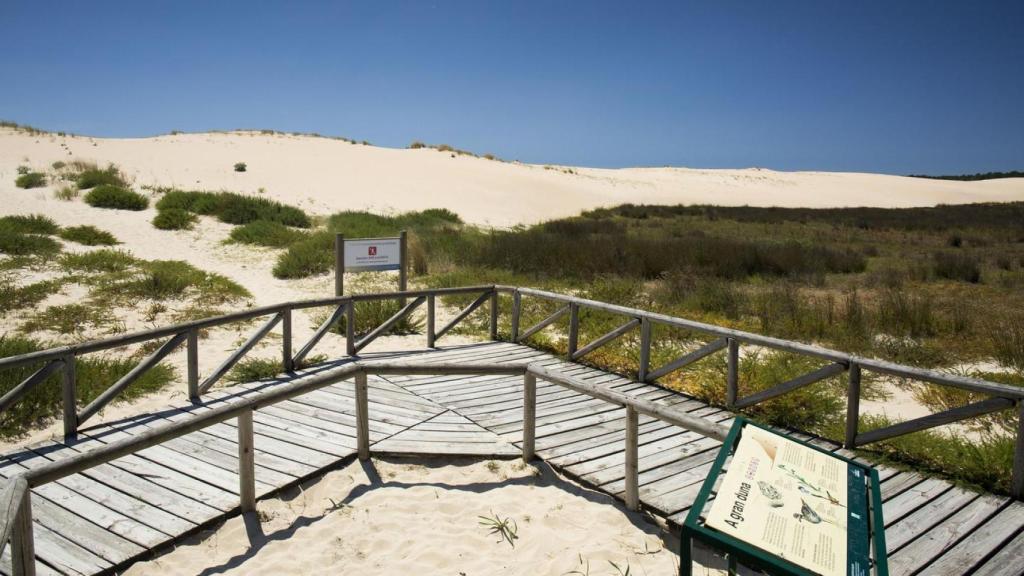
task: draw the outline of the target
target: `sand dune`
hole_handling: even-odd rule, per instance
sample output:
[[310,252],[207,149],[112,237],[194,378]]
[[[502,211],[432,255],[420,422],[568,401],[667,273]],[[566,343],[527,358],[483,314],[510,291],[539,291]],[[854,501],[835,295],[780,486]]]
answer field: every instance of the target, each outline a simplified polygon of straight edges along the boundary
[[[47,134],[33,135],[0,128],[0,184],[5,190],[13,181],[18,164],[44,168],[54,161],[75,158],[118,164],[141,185],[263,193],[320,214],[345,209],[404,210],[440,207],[452,209],[471,223],[505,226],[577,214],[580,210],[629,202],[640,203],[827,207],[850,206],[906,207],[951,203],[1024,200],[1024,178],[974,182],[940,181],[866,173],[782,172],[758,168],[710,170],[682,168],[636,168],[618,169],[568,168],[494,161],[427,149],[396,149],[362,145],[324,138],[246,132],[185,134],[133,139],[108,139]],[[248,172],[233,172],[235,162],[246,162]]]

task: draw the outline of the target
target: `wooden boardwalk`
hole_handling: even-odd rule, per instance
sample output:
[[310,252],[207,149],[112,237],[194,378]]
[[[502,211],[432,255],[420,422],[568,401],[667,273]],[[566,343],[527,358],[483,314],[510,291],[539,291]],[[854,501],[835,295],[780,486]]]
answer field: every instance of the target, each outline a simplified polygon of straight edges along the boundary
[[[113,571],[238,509],[238,450],[233,419],[32,490],[38,574],[93,574]],[[972,574],[988,576],[1024,573],[1024,503],[988,494],[978,494],[914,472],[880,468],[891,574]],[[370,449],[376,453],[429,454],[464,454],[491,457],[517,457],[522,436],[522,376],[373,376],[369,378]],[[354,386],[343,382],[254,412],[257,496],[263,496],[288,487],[356,454]],[[621,498],[624,490],[625,410],[553,384],[537,381],[536,454],[561,471],[594,488]],[[650,418],[640,417],[640,497],[645,508],[671,522],[680,523],[709,470],[719,442]],[[538,362],[598,385],[674,407],[728,425],[732,414],[683,395],[569,362],[521,345],[490,342],[438,350],[364,355],[363,359],[414,360],[418,362]],[[184,404],[147,415],[85,429],[74,443],[48,442],[1,458],[0,476],[6,477],[222,405],[280,384],[284,379],[243,384],[210,392],[202,405]],[[294,380],[338,366],[328,363],[292,376]],[[791,432],[794,437],[814,441],[832,450],[841,450],[837,444]],[[10,574],[9,546],[0,560],[0,573]]]

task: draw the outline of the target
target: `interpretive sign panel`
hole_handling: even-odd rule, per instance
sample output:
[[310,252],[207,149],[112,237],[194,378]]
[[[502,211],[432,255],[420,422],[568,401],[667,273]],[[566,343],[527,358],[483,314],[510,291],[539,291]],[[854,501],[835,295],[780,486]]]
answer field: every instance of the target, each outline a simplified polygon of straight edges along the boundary
[[389,238],[345,240],[344,245],[344,257],[345,271],[376,271],[399,270],[401,266],[401,252],[400,237]]
[[[876,498],[880,510],[877,476],[870,468],[814,446],[794,440],[739,418],[735,424],[683,528],[685,546],[689,547],[691,537],[715,546],[732,562],[740,561],[776,574],[814,574],[824,576],[866,576],[873,573],[885,575],[884,538],[880,514],[872,518],[870,503]],[[872,562],[870,550],[874,538],[880,562]],[[717,495],[705,514],[701,514],[712,491]],[[688,574],[691,567],[682,567],[681,573]],[[681,550],[683,557],[688,557],[688,550]],[[730,456],[726,472],[722,472]]]

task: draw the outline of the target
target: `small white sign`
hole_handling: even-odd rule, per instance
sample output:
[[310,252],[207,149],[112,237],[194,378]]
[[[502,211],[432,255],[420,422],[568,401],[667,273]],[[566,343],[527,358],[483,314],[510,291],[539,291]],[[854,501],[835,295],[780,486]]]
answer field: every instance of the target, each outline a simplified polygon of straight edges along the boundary
[[344,241],[344,255],[345,271],[376,271],[399,270],[401,266],[400,238],[391,238],[348,240]]

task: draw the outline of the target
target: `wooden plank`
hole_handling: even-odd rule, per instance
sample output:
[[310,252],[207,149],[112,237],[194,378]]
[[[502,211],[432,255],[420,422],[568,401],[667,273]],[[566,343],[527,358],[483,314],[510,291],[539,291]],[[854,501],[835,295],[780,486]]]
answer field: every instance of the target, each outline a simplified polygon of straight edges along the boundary
[[[926,569],[929,574],[942,575],[965,574],[1012,538],[1012,534],[1024,524],[1024,504],[1014,501],[983,525],[979,527],[946,552],[937,560],[929,564]],[[896,566],[903,567],[906,563],[901,561]],[[907,556],[900,554],[900,561]],[[1017,565],[1018,571],[1024,567]]]
[[1021,532],[1009,542],[1003,545],[996,554],[983,564],[978,570],[974,572],[972,576],[1019,576],[1024,562],[1024,532]]
[[[909,574],[922,569],[944,553],[954,547],[966,536],[991,517],[1005,505],[1006,499],[986,495],[974,500],[954,516],[937,525],[902,548],[889,555],[889,566],[891,574]],[[1006,524],[996,529],[1004,538],[1008,536]],[[963,573],[947,571],[941,572],[929,572],[936,574]],[[987,553],[992,548],[983,551]]]

